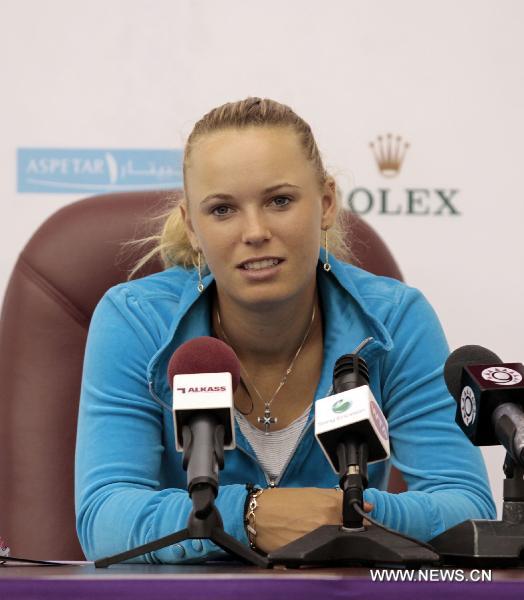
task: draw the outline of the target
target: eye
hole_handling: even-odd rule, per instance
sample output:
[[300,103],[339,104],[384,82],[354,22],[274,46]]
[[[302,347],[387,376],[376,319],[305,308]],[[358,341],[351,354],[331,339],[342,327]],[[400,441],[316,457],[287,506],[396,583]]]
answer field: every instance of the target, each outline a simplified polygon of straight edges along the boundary
[[272,202],[278,207],[285,207],[289,205],[291,203],[292,199],[288,197],[284,196],[278,196],[274,198],[273,197]]
[[212,208],[210,212],[214,215],[219,217],[224,216],[230,214],[231,208],[226,205],[220,205]]

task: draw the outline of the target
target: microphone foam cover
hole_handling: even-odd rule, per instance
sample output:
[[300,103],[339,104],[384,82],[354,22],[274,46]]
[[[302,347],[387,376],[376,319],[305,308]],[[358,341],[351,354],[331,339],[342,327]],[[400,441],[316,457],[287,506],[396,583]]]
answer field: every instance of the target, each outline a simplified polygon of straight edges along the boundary
[[501,364],[502,360],[493,352],[479,345],[467,345],[459,348],[452,352],[446,361],[444,368],[444,378],[448,389],[450,393],[455,400],[459,399],[462,391],[462,372],[464,367],[470,365],[482,365]]
[[171,388],[174,376],[180,374],[214,373],[231,372],[233,392],[235,391],[240,380],[240,363],[233,349],[222,341],[216,338],[206,336],[202,336],[188,341],[178,347],[171,357],[168,366],[168,381]]

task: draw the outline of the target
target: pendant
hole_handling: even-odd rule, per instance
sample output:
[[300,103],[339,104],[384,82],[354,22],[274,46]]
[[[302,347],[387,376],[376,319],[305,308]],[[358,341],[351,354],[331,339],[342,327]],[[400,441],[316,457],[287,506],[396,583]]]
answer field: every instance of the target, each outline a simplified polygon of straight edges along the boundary
[[264,417],[258,417],[256,420],[264,426],[264,431],[266,435],[269,433],[271,425],[277,423],[278,419],[271,416],[271,412],[270,407],[266,406],[264,412]]

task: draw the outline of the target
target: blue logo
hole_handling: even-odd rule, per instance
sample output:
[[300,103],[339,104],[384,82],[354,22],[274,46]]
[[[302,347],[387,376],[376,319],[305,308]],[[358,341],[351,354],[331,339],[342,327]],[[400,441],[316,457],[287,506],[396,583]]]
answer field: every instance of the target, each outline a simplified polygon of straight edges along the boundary
[[64,149],[42,148],[20,148],[17,153],[18,173],[18,193],[98,193],[147,189],[178,188],[183,186],[182,170],[183,150],[111,149]]

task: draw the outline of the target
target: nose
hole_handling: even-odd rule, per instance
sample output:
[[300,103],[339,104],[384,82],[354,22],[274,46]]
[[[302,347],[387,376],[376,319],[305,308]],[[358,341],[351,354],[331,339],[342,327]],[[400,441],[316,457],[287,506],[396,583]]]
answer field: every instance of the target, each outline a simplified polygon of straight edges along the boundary
[[242,242],[250,244],[258,244],[264,241],[271,239],[272,235],[270,230],[262,214],[257,211],[247,216],[243,223]]

